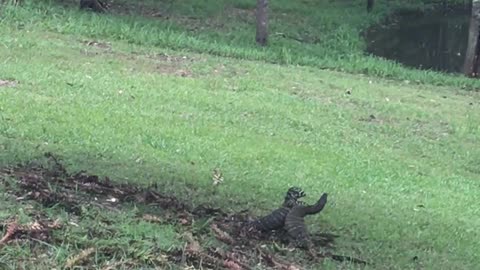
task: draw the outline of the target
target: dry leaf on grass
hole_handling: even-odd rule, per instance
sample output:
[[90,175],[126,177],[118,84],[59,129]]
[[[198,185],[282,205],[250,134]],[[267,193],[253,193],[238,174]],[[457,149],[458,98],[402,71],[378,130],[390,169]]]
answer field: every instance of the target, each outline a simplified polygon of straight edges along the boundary
[[86,260],[89,256],[95,252],[95,249],[93,248],[89,248],[82,251],[82,252],[66,261],[65,268],[67,269],[71,269],[71,268],[80,264]]
[[[116,261],[111,263],[107,263],[106,265],[101,268],[101,270],[107,270],[126,269],[133,269],[133,266],[135,266],[135,262],[132,260],[128,259],[126,260]],[[130,267],[132,268],[127,268]]]
[[37,221],[25,225],[21,225],[15,220],[9,223],[6,227],[7,227],[5,235],[0,240],[0,246],[22,235],[28,235],[31,237],[36,238],[40,235],[48,232],[53,229],[58,229],[63,227],[58,219],[53,222],[43,222]]
[[149,214],[144,214],[142,217],[142,219],[148,222],[157,223],[163,223],[164,221],[163,219],[157,216]]
[[212,181],[214,186],[215,186],[223,182],[224,180],[222,172],[218,168],[214,168],[212,172]]
[[2,245],[7,242],[11,240],[16,233],[17,233],[19,229],[19,225],[16,220],[7,225],[6,233],[5,234],[0,241],[0,245]]

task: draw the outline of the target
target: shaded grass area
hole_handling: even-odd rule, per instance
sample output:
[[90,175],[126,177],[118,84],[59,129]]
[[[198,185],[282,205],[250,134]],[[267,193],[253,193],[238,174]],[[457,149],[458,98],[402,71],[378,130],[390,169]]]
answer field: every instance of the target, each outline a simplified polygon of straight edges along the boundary
[[[327,232],[342,235],[337,241],[336,253],[347,254],[373,262],[371,269],[401,269],[419,267],[439,269],[473,269],[479,259],[476,251],[479,221],[477,208],[480,152],[479,147],[479,94],[426,85],[420,86],[310,68],[290,67],[172,51],[118,42],[109,42],[8,26],[0,29],[1,80],[13,82],[0,87],[0,163],[7,164],[28,160],[48,150],[62,155],[70,170],[82,170],[140,184],[157,183],[160,189],[196,204],[207,203],[227,209],[239,210],[249,207],[255,214],[264,213],[278,205],[286,187],[299,184],[310,195],[306,200],[314,202],[317,194],[328,192],[331,199],[322,215],[307,220],[312,232]],[[127,211],[113,220],[127,231],[138,227]],[[59,253],[48,263],[55,264],[67,258],[64,248],[47,245],[47,249]],[[223,171],[224,183],[213,187],[211,170],[215,167]],[[15,214],[10,210],[22,208],[15,202],[6,200],[1,215],[5,217]],[[27,246],[19,246],[7,251],[27,257],[31,255]],[[173,245],[178,239],[167,225],[165,232]],[[331,270],[339,266],[328,261],[323,266]],[[112,240],[99,238],[109,245]],[[148,235],[145,241],[154,242]]]
[[[187,268],[206,269],[253,269],[269,267],[276,269],[300,269],[297,265],[306,264],[309,257],[311,262],[320,262],[328,259],[365,265],[366,261],[332,253],[332,249],[336,236],[328,233],[312,234],[310,238],[313,249],[307,255],[300,249],[290,251],[288,238],[285,231],[261,232],[248,225],[254,218],[245,211],[237,213],[227,213],[220,208],[201,205],[193,208],[173,196],[160,193],[154,186],[146,187],[112,181],[107,177],[103,179],[85,172],[71,173],[62,165],[61,158],[46,152],[44,156],[22,165],[2,168],[0,172],[0,182],[7,206],[15,200],[21,211],[13,218],[7,214],[0,225],[5,232],[0,241],[3,269],[51,269],[61,265],[65,270],[81,267],[97,269],[137,269],[147,267],[151,269],[183,269]],[[15,254],[28,247],[28,251]],[[54,256],[48,257],[41,255],[47,253]],[[330,251],[323,252],[317,248]]]
[[[6,208],[1,210],[2,224],[5,234],[1,241],[2,262],[6,265],[4,269],[52,269],[60,266],[66,269],[75,269],[82,266],[92,269],[136,269],[141,266],[162,269],[174,267],[177,250],[182,250],[182,231],[186,231],[180,224],[178,215],[185,214],[183,205],[171,197],[167,198],[155,192],[152,188],[143,190],[133,185],[114,183],[85,173],[71,174],[66,171],[59,162],[58,157],[48,158],[40,157],[19,167],[2,168],[0,172],[0,180],[2,187],[2,205],[19,209],[14,219]],[[201,216],[196,222],[195,226],[202,220]],[[191,219],[188,225],[192,225]]]
[[447,75],[436,72],[411,70],[393,62],[365,55],[364,51],[365,43],[361,35],[363,31],[395,10],[401,8],[430,9],[433,5],[428,1],[378,1],[373,13],[366,14],[364,1],[309,1],[295,2],[284,0],[271,3],[271,29],[270,45],[266,48],[258,48],[254,42],[254,0],[218,1],[166,1],[115,1],[111,14],[103,15],[84,13],[77,11],[76,1],[61,1],[62,5],[57,5],[55,1],[26,1],[21,7],[13,8],[8,6],[4,8],[2,22],[21,28],[51,30],[61,33],[86,35],[93,38],[110,38],[136,44],[165,47],[178,50],[184,50],[246,59],[267,61],[273,63],[311,66],[355,73],[360,73],[416,83],[426,83],[438,85],[446,85],[469,89],[478,89],[479,85],[478,80],[467,79],[460,75]]

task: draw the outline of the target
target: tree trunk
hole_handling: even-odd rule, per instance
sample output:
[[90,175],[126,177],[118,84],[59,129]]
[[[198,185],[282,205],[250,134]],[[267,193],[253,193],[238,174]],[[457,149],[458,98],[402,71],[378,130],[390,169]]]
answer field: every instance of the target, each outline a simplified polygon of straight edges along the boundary
[[371,12],[371,11],[373,8],[374,4],[374,0],[367,0],[367,12]]
[[257,0],[256,19],[256,41],[259,45],[264,46],[267,44],[268,36],[268,0]]
[[80,0],[80,9],[89,9],[95,12],[99,12],[101,13],[106,11],[107,9],[107,7],[105,3],[104,3],[100,0]]
[[476,77],[478,74],[480,45],[479,47],[480,19],[480,0],[472,0],[472,11],[470,20],[469,35],[468,40],[467,51],[465,55],[464,70],[464,75],[469,76]]

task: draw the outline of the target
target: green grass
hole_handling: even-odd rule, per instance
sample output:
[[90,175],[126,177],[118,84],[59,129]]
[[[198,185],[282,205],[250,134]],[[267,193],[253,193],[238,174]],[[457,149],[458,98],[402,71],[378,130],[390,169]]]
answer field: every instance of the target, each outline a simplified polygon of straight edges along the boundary
[[[480,85],[477,80],[468,79],[460,75],[447,75],[436,72],[411,70],[391,61],[365,55],[364,51],[365,43],[360,34],[371,25],[379,21],[398,8],[413,8],[426,9],[431,8],[431,4],[415,1],[378,1],[373,13],[367,15],[364,1],[304,1],[300,3],[284,0],[271,2],[270,45],[266,48],[259,48],[254,42],[254,0],[220,1],[146,1],[136,5],[129,1],[117,1],[112,10],[113,15],[100,15],[78,12],[75,1],[62,1],[73,5],[66,9],[62,6],[51,4],[52,1],[28,1],[20,8],[6,7],[3,13],[3,23],[30,30],[45,29],[61,33],[85,35],[94,38],[110,38],[140,45],[167,47],[177,50],[184,50],[254,60],[261,60],[275,63],[310,66],[354,73],[359,73],[413,82],[452,86],[469,89],[478,89]],[[162,14],[162,17],[151,17],[152,14]],[[125,14],[118,17],[114,14]]]
[[[477,205],[480,157],[479,93],[457,90],[456,84],[476,85],[476,81],[433,73],[407,70],[386,62],[377,60],[349,64],[345,70],[361,71],[367,64],[398,79],[423,80],[422,85],[333,71],[320,70],[317,66],[342,65],[348,62],[338,56],[351,48],[354,60],[360,43],[346,44],[326,40],[336,50],[332,59],[320,56],[298,57],[290,45],[275,45],[265,50],[258,49],[241,38],[253,33],[244,26],[241,36],[212,43],[213,32],[206,30],[189,35],[177,24],[144,19],[94,15],[42,5],[33,5],[27,1],[27,6],[5,10],[0,31],[0,80],[18,80],[17,87],[0,87],[0,164],[10,164],[31,159],[46,151],[62,154],[70,170],[83,169],[119,180],[125,179],[142,184],[157,182],[163,189],[195,204],[207,202],[227,209],[240,210],[246,207],[261,215],[276,206],[288,185],[299,185],[306,189],[310,203],[322,192],[330,193],[330,201],[322,214],[307,220],[312,230],[340,234],[337,252],[367,259],[374,263],[367,269],[475,269],[480,259],[478,249],[480,219]],[[159,233],[166,239],[161,249],[179,245],[180,238],[169,225],[154,233],[149,224],[137,224],[133,217],[134,210],[117,215],[91,210],[93,218],[84,220],[80,228],[93,226],[97,215],[105,215],[119,233],[115,239],[67,239],[65,243],[44,248],[55,256],[41,260],[45,269],[63,264],[72,252],[90,244],[108,245],[120,244],[132,257],[141,247],[130,246],[128,240],[133,239],[145,249],[153,248]],[[0,252],[0,258],[11,260],[33,256],[25,246],[9,246]],[[2,194],[1,218],[16,214],[24,207]],[[208,53],[295,64],[323,59],[310,67],[299,67],[213,56]],[[217,187],[212,186],[211,171],[216,166],[223,171],[225,182]],[[342,1],[325,5],[339,14]],[[100,38],[101,46],[85,45],[92,38]],[[174,12],[189,14],[187,7],[173,7]],[[305,54],[315,51],[317,45],[304,45]],[[323,267],[336,270],[337,265],[327,261]],[[62,215],[62,211],[48,210],[51,217]],[[72,231],[69,236],[80,237],[83,231]],[[136,229],[145,235],[141,241],[136,238]],[[284,56],[289,61],[279,61],[282,49],[286,52]],[[207,52],[199,54],[178,49]],[[344,27],[341,31],[357,31]]]

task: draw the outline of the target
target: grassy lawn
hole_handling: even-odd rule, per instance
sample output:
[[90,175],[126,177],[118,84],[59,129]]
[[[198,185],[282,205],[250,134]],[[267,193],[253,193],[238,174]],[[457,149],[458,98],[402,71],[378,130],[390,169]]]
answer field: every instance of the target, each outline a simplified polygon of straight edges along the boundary
[[[228,19],[214,16],[211,22],[192,30],[198,36],[194,39],[184,27],[199,24],[198,18],[184,23],[191,13],[210,17],[223,5],[210,3],[211,10],[200,8],[189,10],[191,1],[175,2],[169,11],[175,23],[146,18],[133,22],[138,17],[99,16],[48,6],[33,5],[28,0],[25,7],[5,9],[0,30],[0,80],[11,83],[0,87],[0,164],[5,166],[34,159],[47,151],[61,155],[70,171],[84,170],[113,179],[142,185],[157,183],[160,189],[194,205],[206,203],[233,211],[247,209],[259,216],[278,206],[287,187],[297,185],[306,189],[308,202],[314,202],[322,192],[329,192],[329,202],[322,214],[306,219],[311,231],[338,234],[335,253],[351,255],[372,262],[365,269],[475,269],[480,259],[478,249],[480,218],[478,186],[480,178],[480,96],[478,92],[461,90],[459,86],[478,87],[478,81],[438,73],[413,71],[388,62],[359,55],[362,43],[334,37],[343,33],[326,30],[338,27],[347,37],[384,15],[387,9],[381,2],[379,10],[367,20],[358,18],[358,30],[339,26],[338,14],[363,8],[363,4],[348,5],[346,0],[326,7],[337,12],[326,18],[311,11],[304,18],[314,37],[317,26],[326,26],[324,43],[307,45],[300,51],[294,41],[273,37],[271,49],[257,49],[244,38],[253,39],[250,22],[239,23],[243,15],[238,11],[252,8],[252,1],[235,1],[239,16],[219,32],[212,31],[218,22]],[[70,256],[89,246],[120,246],[111,261],[133,259],[151,266],[153,253],[183,246],[182,229],[176,224],[153,225],[136,219],[138,207],[128,206],[119,214],[94,208],[55,237],[63,241],[41,244],[46,256],[35,253],[26,245],[6,245],[0,252],[0,259],[19,269],[35,266],[45,269],[62,266]],[[7,192],[1,192],[0,216],[3,220],[15,214],[27,222],[37,210],[49,217],[72,221],[75,217],[59,208],[45,208],[31,202],[15,202]],[[305,5],[291,11],[286,1],[278,1],[273,19],[280,20],[280,11],[295,14],[307,10]],[[321,264],[310,265],[307,269],[340,269],[340,264],[327,260]],[[273,31],[293,35],[298,26],[275,24]],[[224,183],[212,186],[212,171],[215,167],[223,171]],[[97,254],[91,261],[95,268],[109,264],[105,254]],[[97,230],[96,237],[85,237],[85,227]],[[226,31],[238,31],[238,36],[222,36]],[[7,179],[3,181],[0,190],[8,190]],[[342,264],[343,269],[355,269],[356,265]]]
[[[279,0],[271,2],[270,45],[266,48],[260,48],[253,43],[255,32],[253,28],[255,0],[237,0],[233,1],[221,0],[184,0],[180,1],[164,0],[147,0],[139,2],[124,0],[115,1],[110,15],[99,15],[77,12],[77,0],[49,1],[37,1],[25,0],[21,8],[5,8],[2,18],[3,23],[14,25],[19,28],[42,29],[62,33],[125,41],[131,44],[165,47],[180,50],[253,60],[260,60],[273,63],[308,66],[327,69],[372,75],[384,78],[443,86],[450,86],[469,90],[480,89],[480,83],[476,80],[469,80],[460,75],[447,75],[429,71],[414,71],[392,62],[364,54],[365,42],[360,36],[371,25],[381,20],[397,9],[415,8],[429,11],[432,7],[431,0],[404,0],[378,1],[372,13],[366,13],[364,1],[355,1],[305,0],[300,2],[287,0]],[[450,0],[449,3],[463,4],[465,0]]]

